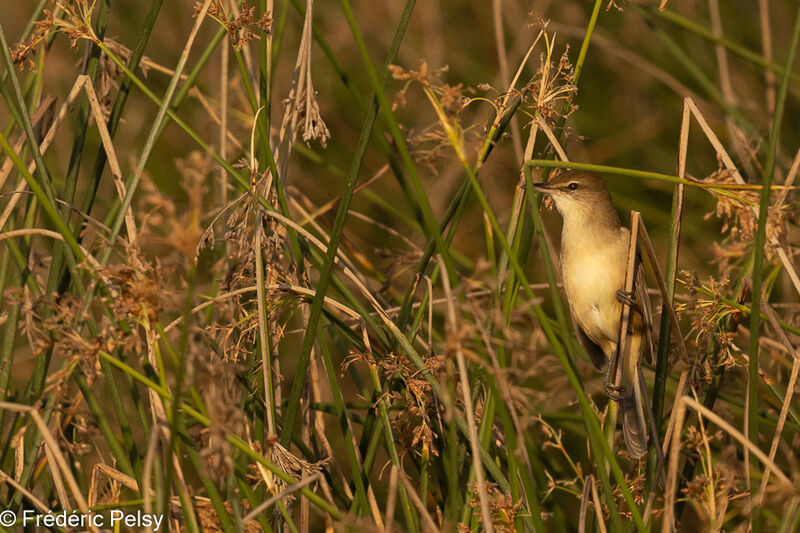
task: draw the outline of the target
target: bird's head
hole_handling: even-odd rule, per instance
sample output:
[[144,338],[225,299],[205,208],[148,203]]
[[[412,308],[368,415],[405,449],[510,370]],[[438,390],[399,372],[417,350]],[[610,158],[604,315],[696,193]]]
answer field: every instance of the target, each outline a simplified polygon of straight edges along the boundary
[[610,194],[600,177],[591,172],[579,170],[568,170],[558,174],[546,183],[537,183],[533,185],[535,190],[550,197],[563,218],[574,214],[589,215],[593,214],[599,215],[611,212],[616,216],[616,212],[611,201]]

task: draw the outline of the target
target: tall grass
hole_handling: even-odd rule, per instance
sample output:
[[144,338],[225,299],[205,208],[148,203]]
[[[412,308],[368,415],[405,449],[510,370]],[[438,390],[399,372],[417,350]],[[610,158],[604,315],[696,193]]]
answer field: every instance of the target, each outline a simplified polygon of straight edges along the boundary
[[[194,531],[440,531],[795,531],[800,521],[795,451],[800,432],[797,402],[800,282],[795,265],[798,213],[793,185],[799,168],[796,51],[800,34],[800,12],[794,2],[672,4],[560,2],[531,15],[523,3],[505,1],[459,7],[444,2],[364,4],[261,0],[255,5],[228,0],[123,5],[104,0],[40,1],[0,17],[2,57],[0,123],[0,499],[17,518],[0,524],[6,531],[23,530],[25,512],[110,515],[119,510],[163,516],[163,529]],[[657,361],[643,368],[652,424],[648,458],[632,461],[621,444],[613,403],[575,336],[559,279],[556,221],[531,187],[563,167],[601,173],[622,213],[634,212],[658,323]]]

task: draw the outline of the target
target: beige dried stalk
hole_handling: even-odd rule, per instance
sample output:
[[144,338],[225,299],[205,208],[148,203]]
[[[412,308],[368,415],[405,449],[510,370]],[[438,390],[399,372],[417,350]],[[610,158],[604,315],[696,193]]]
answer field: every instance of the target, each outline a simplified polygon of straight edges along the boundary
[[[308,144],[311,140],[317,140],[325,147],[330,136],[330,132],[321,116],[316,92],[313,86],[311,65],[313,4],[313,0],[307,0],[303,30],[296,62],[292,87],[288,96],[284,101],[284,114],[280,130],[280,138],[282,142],[288,142],[290,146],[296,139],[298,132],[302,132],[302,140]],[[288,158],[288,154],[284,154],[284,161]]]

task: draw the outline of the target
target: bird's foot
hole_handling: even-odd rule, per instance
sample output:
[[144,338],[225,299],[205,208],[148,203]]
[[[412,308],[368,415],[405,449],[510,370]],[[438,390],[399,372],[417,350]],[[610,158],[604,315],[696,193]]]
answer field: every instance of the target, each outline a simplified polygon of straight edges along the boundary
[[607,397],[616,402],[620,402],[628,398],[628,394],[626,389],[624,386],[618,385],[612,380],[612,372],[616,365],[616,360],[617,354],[614,352],[607,368],[604,383],[605,392]]
[[627,399],[628,395],[625,387],[616,385],[610,382],[607,377],[604,382],[606,396],[610,399],[617,402],[621,402]]
[[631,292],[620,289],[616,292],[616,299],[620,302],[631,307],[638,308],[638,305],[635,298],[635,294],[631,291]]

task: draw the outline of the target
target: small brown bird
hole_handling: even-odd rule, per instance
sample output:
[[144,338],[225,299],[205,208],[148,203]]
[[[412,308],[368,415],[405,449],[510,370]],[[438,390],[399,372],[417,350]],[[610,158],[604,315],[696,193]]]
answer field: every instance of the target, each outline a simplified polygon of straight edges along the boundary
[[624,289],[630,241],[630,230],[622,225],[605,184],[596,174],[584,171],[570,170],[561,173],[547,183],[534,184],[534,188],[552,199],[563,220],[560,259],[563,282],[573,319],[577,324],[576,335],[597,368],[602,370],[616,355],[622,307],[622,301],[632,302],[632,307],[625,353],[619,354],[617,365],[621,366],[621,379],[618,386],[611,385],[614,376],[607,376],[606,389],[609,396],[620,403],[624,438],[630,456],[637,459],[646,453],[648,436],[643,407],[643,396],[638,377],[638,371],[642,349],[646,351],[651,362],[653,357],[651,312],[642,265],[637,266],[633,294],[625,294]]

